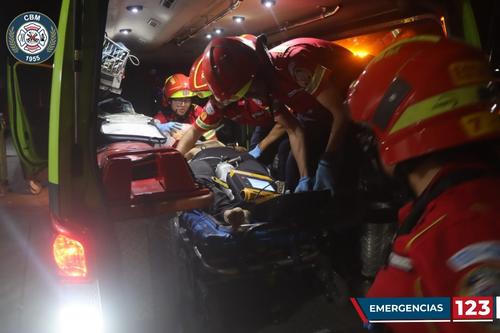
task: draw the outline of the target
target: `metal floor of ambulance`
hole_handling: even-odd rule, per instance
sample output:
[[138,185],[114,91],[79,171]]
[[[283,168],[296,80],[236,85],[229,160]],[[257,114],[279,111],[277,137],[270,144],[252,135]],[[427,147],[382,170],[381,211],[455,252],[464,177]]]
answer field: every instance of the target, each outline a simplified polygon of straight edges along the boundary
[[[47,270],[50,253],[49,213],[48,208],[48,194],[45,188],[40,195],[31,195],[21,176],[19,162],[11,146],[7,147],[10,192],[0,198],[0,333],[34,333],[42,331],[37,329],[45,326],[51,317],[51,300],[55,299],[56,287]],[[252,316],[248,316],[248,322],[235,317],[232,324],[229,310],[224,319],[232,327],[231,332],[237,332],[241,326],[241,332],[251,332],[255,326],[255,333],[279,333],[283,332],[318,333],[336,332],[334,333],[363,332],[360,321],[349,303],[338,308],[322,297],[313,297],[306,300],[287,312],[282,320],[262,325],[257,324]],[[286,295],[295,304],[294,296]]]

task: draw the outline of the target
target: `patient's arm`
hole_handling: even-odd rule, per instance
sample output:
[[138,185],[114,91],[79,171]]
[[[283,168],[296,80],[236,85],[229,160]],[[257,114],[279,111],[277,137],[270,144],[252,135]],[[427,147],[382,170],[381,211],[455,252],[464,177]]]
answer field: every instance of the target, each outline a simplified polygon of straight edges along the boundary
[[220,147],[224,147],[225,145],[221,142],[217,140],[209,140],[211,141],[206,141],[201,144],[197,145],[193,148],[189,150],[185,155],[184,153],[184,157],[188,160],[192,159],[198,152],[205,148]]
[[187,153],[190,149],[194,147],[198,139],[202,136],[205,131],[200,129],[195,126],[191,126],[185,133],[182,137],[177,146],[177,150],[179,150],[183,155]]

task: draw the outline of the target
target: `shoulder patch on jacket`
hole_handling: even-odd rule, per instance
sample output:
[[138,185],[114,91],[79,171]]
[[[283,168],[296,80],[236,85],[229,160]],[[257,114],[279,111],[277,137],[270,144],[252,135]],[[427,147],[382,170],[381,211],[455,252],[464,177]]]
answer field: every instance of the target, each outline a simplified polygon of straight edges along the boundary
[[215,110],[211,102],[210,101],[205,105],[204,110],[208,115],[213,115],[215,112]]
[[480,242],[469,245],[463,248],[450,257],[447,262],[450,267],[455,271],[459,271],[472,265],[477,263],[484,262],[490,262],[497,261],[500,265],[500,241],[483,241],[485,242]]
[[463,295],[478,296],[484,296],[499,295],[500,291],[500,265],[480,265],[469,272],[462,277],[458,284],[458,292]]

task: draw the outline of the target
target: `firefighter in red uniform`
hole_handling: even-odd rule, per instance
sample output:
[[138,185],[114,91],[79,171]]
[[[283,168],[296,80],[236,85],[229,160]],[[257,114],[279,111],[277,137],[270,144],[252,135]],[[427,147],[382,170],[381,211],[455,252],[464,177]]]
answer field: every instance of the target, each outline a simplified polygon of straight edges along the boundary
[[[373,59],[359,78],[351,87],[348,98],[348,105],[353,120],[370,124],[378,140],[381,162],[389,173],[406,182],[415,195],[415,199],[400,210],[400,225],[385,266],[379,271],[367,297],[410,297],[455,296],[464,295],[491,296],[500,294],[500,190],[499,158],[494,154],[500,139],[500,116],[497,108],[498,94],[491,86],[492,75],[485,57],[480,51],[459,42],[436,36],[419,36],[395,44]],[[386,332],[454,332],[488,332],[493,329],[492,324],[440,323],[390,323],[382,329]]]
[[200,113],[201,115],[202,109],[200,106],[193,104],[191,100],[194,95],[192,91],[189,88],[189,79],[184,75],[179,73],[170,76],[165,81],[163,90],[162,105],[165,108],[159,112],[153,117],[162,124],[169,124],[173,127],[175,122],[183,124],[193,124]]
[[[285,166],[290,150],[288,141],[283,133],[274,138],[274,142],[270,141],[265,150],[260,150],[257,144],[261,142],[267,135],[275,125],[269,106],[263,104],[260,99],[244,97],[236,103],[231,104],[227,108],[227,112],[223,117],[240,123],[247,124],[255,127],[250,140],[250,155],[266,165],[272,163],[276,154],[280,157],[276,179],[285,180]],[[201,67],[203,59],[203,54],[196,59],[191,68],[189,78],[189,84],[191,91],[201,98],[206,98],[212,95]],[[221,117],[205,117],[206,120],[200,121],[199,128],[210,128],[222,121]],[[257,39],[255,36],[246,34],[235,38],[237,38],[244,41],[253,47]],[[208,107],[212,106],[209,103]],[[208,122],[209,126],[206,126]]]
[[[296,191],[309,190],[313,184],[316,189],[333,189],[332,153],[343,144],[341,140],[348,128],[348,118],[341,105],[348,86],[361,70],[362,66],[348,50],[327,41],[311,38],[298,38],[282,44],[268,51],[259,39],[254,43],[248,39],[231,37],[215,39],[208,45],[203,54],[202,69],[213,96],[193,128],[188,131],[179,144],[178,149],[182,152],[186,152],[204,131],[214,127],[224,117],[230,117],[242,123],[250,119],[266,118],[277,123],[257,147],[262,150],[286,132],[289,137],[291,149],[297,165],[300,177]],[[252,100],[263,108],[245,114],[234,108],[235,103],[245,102]],[[318,146],[324,148],[325,153],[319,162],[312,150]],[[317,165],[316,180],[312,179],[310,170]],[[311,136],[307,146],[303,126]],[[318,134],[327,133],[322,137],[311,137]],[[332,124],[331,115],[336,119]]]
[[[189,88],[189,78],[182,74],[174,74],[166,79],[163,91],[162,105],[165,109],[158,112],[154,117],[160,123],[159,127],[162,131],[170,133],[176,139],[180,139],[189,128],[186,124],[193,125],[197,118],[202,112],[203,108],[193,103],[192,98],[195,94]],[[203,135],[203,140],[216,139],[215,131],[209,131]]]

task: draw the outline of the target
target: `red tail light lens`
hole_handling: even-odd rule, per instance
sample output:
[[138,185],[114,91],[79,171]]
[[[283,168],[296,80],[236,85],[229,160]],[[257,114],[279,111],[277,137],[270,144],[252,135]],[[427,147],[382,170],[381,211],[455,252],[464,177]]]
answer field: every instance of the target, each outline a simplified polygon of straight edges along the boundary
[[53,243],[53,253],[54,259],[59,269],[61,275],[68,277],[85,278],[88,273],[85,249],[82,243],[65,235],[58,234]]

